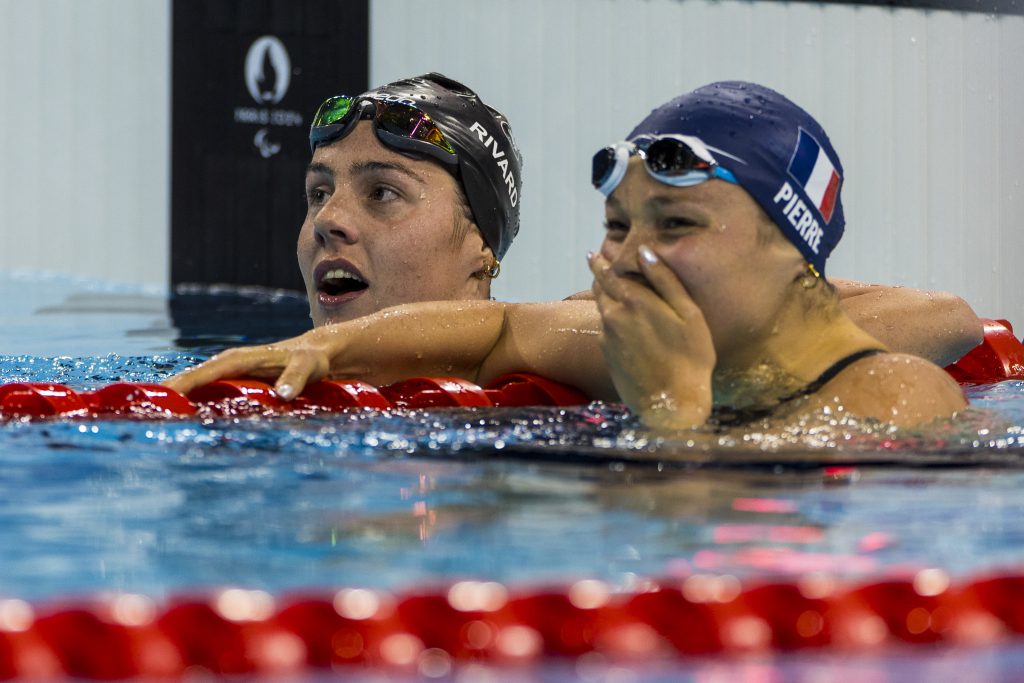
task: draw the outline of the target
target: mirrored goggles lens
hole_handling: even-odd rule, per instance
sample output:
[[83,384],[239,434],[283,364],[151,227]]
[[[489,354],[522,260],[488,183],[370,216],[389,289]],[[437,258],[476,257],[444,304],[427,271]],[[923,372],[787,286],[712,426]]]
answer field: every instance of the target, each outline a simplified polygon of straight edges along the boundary
[[[346,96],[335,96],[322,103],[314,116],[309,135],[311,151],[319,144],[339,139],[348,134],[357,118],[368,118],[371,111],[376,130],[383,141],[403,148],[414,149],[422,143],[431,147],[421,149],[447,163],[456,163],[457,157],[456,152],[429,115],[412,106],[396,102],[390,102],[369,98],[359,99]],[[411,145],[404,145],[401,141],[409,141]]]
[[623,142],[600,150],[592,159],[592,184],[607,197],[612,193],[625,176],[630,156],[638,153],[643,160],[647,172],[658,181],[672,186],[683,187],[695,185],[713,178],[718,178],[731,183],[738,183],[732,173],[721,167],[713,160],[706,159],[711,153],[698,154],[686,141],[674,136],[640,138],[632,142]]
[[592,183],[595,187],[599,187],[607,178],[611,174],[616,162],[616,158],[615,147],[609,146],[600,150],[593,156],[592,163]]
[[314,116],[312,124],[312,128],[336,124],[342,122],[352,109],[355,99],[347,96],[335,96],[328,99],[321,104]]
[[393,135],[428,143],[454,155],[455,151],[445,138],[443,134],[427,114],[411,106],[400,104],[385,103],[376,101],[377,109],[375,120],[379,128]]
[[680,176],[695,170],[709,171],[713,164],[701,158],[687,145],[682,141],[672,138],[661,138],[652,142],[643,149],[646,166],[651,174],[655,176]]

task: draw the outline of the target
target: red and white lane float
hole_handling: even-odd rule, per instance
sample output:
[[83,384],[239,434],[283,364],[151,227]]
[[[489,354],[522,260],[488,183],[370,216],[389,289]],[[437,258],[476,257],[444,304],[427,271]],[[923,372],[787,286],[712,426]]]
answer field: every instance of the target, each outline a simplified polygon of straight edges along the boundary
[[596,654],[610,662],[646,662],[692,656],[774,651],[833,651],[848,654],[923,644],[989,646],[1018,639],[1024,634],[1024,575],[987,576],[956,584],[940,569],[925,569],[911,575],[846,585],[817,575],[800,579],[743,584],[733,576],[700,574],[681,579],[643,582],[641,590],[622,593],[595,579],[542,589],[518,590],[493,582],[468,581],[394,594],[359,588],[277,596],[240,588],[173,597],[160,604],[144,596],[128,594],[36,605],[18,599],[0,599],[0,679],[165,677],[199,673],[276,675],[315,670],[354,671],[353,667],[375,667],[434,674],[471,662],[499,666],[523,666]]
[[151,417],[193,416],[203,407],[222,413],[237,413],[244,405],[265,412],[330,411],[361,409],[475,407],[569,406],[586,404],[589,400],[583,393],[569,386],[527,373],[516,373],[499,377],[484,388],[455,377],[416,377],[378,388],[359,380],[323,380],[308,385],[300,396],[290,402],[282,401],[268,383],[255,379],[220,380],[194,390],[187,397],[158,384],[132,383],[115,383],[93,391],[77,391],[64,385],[49,383],[11,383],[0,386],[0,418]]
[[[530,373],[513,373],[496,379],[484,388],[456,377],[416,377],[378,388],[360,380],[325,380],[309,384],[300,396],[290,402],[282,401],[267,382],[249,378],[220,380],[194,390],[187,397],[158,384],[138,383],[114,383],[93,391],[77,391],[64,385],[51,383],[12,383],[0,385],[0,418],[95,417],[129,417],[190,416],[207,406],[213,413],[236,414],[243,405],[266,412],[333,411],[357,408],[381,409],[402,408],[569,406],[587,404],[588,398],[577,389]],[[1024,344],[1016,338],[1009,321],[985,319],[983,343],[945,369],[962,384],[979,384],[1024,378]]]
[[982,319],[984,330],[983,341],[955,363],[945,368],[957,381],[963,384],[982,384],[1014,379],[1024,379],[1024,345],[1014,334],[1011,324],[1006,320]]

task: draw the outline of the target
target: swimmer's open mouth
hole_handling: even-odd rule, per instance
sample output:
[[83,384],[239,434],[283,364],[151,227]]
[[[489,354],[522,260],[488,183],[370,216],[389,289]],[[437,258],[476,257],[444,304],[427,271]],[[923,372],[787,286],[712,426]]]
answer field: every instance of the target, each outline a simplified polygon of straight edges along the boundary
[[368,283],[356,274],[342,268],[335,268],[328,271],[320,278],[318,289],[329,296],[341,296],[345,294],[360,292],[368,288]]

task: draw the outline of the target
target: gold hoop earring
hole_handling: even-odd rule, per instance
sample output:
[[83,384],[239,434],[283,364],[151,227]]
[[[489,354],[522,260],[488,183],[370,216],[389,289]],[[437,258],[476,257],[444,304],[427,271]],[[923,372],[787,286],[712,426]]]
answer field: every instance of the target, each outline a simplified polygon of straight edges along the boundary
[[811,289],[815,287],[817,283],[822,277],[813,264],[807,262],[806,267],[808,274],[801,276],[801,286],[805,289]]
[[482,270],[473,274],[474,277],[480,280],[491,279],[496,279],[500,273],[501,265],[499,260],[495,258],[489,265]]

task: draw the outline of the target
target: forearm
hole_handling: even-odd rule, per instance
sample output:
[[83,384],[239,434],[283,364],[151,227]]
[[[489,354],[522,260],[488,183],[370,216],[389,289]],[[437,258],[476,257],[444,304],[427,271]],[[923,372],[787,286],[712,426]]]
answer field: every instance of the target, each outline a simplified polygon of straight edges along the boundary
[[505,325],[495,347],[481,366],[480,381],[485,382],[508,372],[523,371],[536,373],[550,379],[575,386],[594,399],[619,400],[601,352],[602,329],[600,317],[593,301],[563,301],[535,304],[518,304],[507,307]]
[[546,304],[505,304],[488,301],[454,301],[450,302],[424,302],[394,307],[358,319],[319,328],[298,337],[273,344],[230,349],[203,363],[166,380],[165,385],[183,393],[221,378],[248,376],[276,378],[275,388],[286,400],[298,395],[309,382],[326,377],[360,379],[379,386],[416,376],[457,376],[482,385],[500,375],[517,371],[532,372],[575,386],[594,398],[612,399],[616,397],[599,351],[600,320],[593,302],[554,302]]
[[856,324],[894,351],[923,357],[941,366],[954,362],[982,340],[982,326],[974,312],[964,300],[952,294],[907,288],[866,285],[839,281],[842,309]]
[[489,301],[459,301],[455,302],[432,302],[400,305],[348,322],[325,326],[309,333],[313,343],[327,349],[330,357],[329,377],[338,378],[359,378],[374,384],[385,384],[418,375],[455,376],[478,382],[480,368],[498,342],[503,331],[508,304]]

